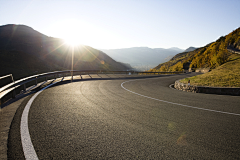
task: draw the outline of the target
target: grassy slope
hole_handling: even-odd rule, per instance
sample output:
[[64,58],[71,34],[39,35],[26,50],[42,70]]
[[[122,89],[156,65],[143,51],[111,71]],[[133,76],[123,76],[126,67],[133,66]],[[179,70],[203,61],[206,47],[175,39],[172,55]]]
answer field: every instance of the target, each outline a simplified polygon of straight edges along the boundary
[[191,85],[203,86],[220,87],[240,87],[240,55],[234,54],[233,56],[232,54],[230,61],[218,67],[210,72],[200,75],[184,79],[180,82],[187,83],[189,79],[191,83]]

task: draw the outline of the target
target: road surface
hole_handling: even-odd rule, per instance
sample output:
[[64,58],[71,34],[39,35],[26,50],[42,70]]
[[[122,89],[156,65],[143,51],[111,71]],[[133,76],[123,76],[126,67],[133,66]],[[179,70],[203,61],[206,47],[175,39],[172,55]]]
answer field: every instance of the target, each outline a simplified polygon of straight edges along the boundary
[[[35,99],[30,107],[28,115],[28,125],[30,137],[35,152],[38,159],[240,159],[240,97],[234,96],[207,94],[200,94],[184,92],[168,88],[175,80],[192,75],[189,74],[185,75],[179,75],[163,76],[158,78],[138,79],[103,80],[81,81],[53,86],[41,92]],[[23,111],[31,96],[21,104],[14,117],[9,135],[8,149],[8,155],[9,159],[24,159],[23,145],[21,139],[20,128]]]

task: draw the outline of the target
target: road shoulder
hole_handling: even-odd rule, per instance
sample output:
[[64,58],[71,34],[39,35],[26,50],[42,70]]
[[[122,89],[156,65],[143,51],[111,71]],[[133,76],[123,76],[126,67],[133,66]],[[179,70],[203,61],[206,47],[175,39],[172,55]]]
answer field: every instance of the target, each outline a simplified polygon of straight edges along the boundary
[[8,147],[7,149],[8,140],[8,136],[11,124],[14,116],[18,108],[21,104],[28,96],[25,97],[21,98],[20,97],[17,101],[13,102],[7,106],[1,109],[0,110],[0,135],[1,133],[0,140],[0,159],[2,160],[7,159],[7,153]]

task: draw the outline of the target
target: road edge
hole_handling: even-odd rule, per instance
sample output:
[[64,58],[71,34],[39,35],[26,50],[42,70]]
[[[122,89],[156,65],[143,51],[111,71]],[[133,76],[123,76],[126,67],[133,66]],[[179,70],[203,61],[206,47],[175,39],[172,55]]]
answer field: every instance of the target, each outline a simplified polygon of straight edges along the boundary
[[0,109],[0,135],[1,133],[0,140],[0,159],[3,160],[7,160],[8,144],[8,138],[11,125],[13,119],[15,115],[17,110],[22,103],[28,96],[22,98],[22,97],[18,100],[8,105],[8,107],[3,107],[5,108]]
[[175,89],[188,92],[198,93],[215,94],[221,95],[225,95],[240,96],[240,88],[235,87],[229,88],[231,87],[212,87],[202,86],[198,86],[182,83],[179,81],[183,79],[178,79],[180,80],[175,81],[174,86]]

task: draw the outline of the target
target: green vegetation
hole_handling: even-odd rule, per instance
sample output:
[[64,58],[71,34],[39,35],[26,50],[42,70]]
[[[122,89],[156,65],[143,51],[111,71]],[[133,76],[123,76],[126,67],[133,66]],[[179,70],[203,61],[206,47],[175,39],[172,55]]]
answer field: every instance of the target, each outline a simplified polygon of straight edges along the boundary
[[196,50],[190,52],[186,52],[180,53],[175,56],[169,61],[165,63],[160,64],[156,67],[154,69],[148,70],[151,71],[182,71],[185,66],[188,62],[190,64],[189,68],[204,68],[209,67],[213,69],[229,61],[231,56],[234,54],[230,52],[226,49],[229,47],[234,48],[240,50],[240,28],[238,28],[224,37],[220,37],[217,41],[209,44],[204,47],[196,49]]
[[220,87],[240,87],[240,55],[235,54],[230,57],[230,61],[218,67],[210,72],[200,75],[184,79],[185,80],[181,80],[182,83],[187,83],[189,79],[191,83],[191,85],[203,86]]
[[212,71],[204,74],[184,79],[180,82],[187,83],[190,79],[191,85],[203,86],[220,87],[240,87],[240,55],[230,51],[240,51],[240,27],[224,37],[220,37],[217,41],[209,44],[201,48],[196,49],[193,51],[180,53],[173,57],[170,61],[160,64],[152,70],[148,70],[152,72],[175,71],[181,71],[185,69],[191,68],[194,70],[198,68],[207,68],[209,67]]

